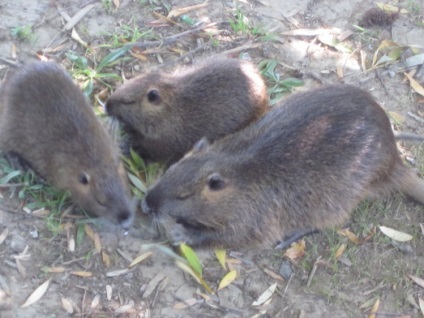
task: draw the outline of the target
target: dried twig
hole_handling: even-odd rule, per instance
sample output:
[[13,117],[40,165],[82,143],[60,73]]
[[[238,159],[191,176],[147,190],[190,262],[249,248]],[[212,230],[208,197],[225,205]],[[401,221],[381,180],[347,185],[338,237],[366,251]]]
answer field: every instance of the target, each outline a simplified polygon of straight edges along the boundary
[[126,44],[124,47],[128,47],[132,48],[134,47],[141,48],[145,48],[157,46],[161,46],[173,44],[175,42],[180,38],[197,32],[205,29],[213,27],[224,22],[214,22],[202,26],[173,35],[164,39],[165,40],[139,42]]

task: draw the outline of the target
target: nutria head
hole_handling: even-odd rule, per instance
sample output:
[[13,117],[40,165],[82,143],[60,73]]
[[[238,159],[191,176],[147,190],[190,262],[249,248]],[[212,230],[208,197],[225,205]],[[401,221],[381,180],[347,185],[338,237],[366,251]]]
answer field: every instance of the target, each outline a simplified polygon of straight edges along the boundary
[[52,185],[61,189],[70,191],[73,200],[86,211],[109,219],[127,227],[131,224],[135,210],[131,202],[127,179],[120,160],[120,154],[111,137],[97,118],[82,92],[69,75],[57,64],[50,62],[39,62],[24,66],[7,83],[7,89],[3,89],[3,111],[0,120],[0,149],[6,153],[10,153],[19,157]]
[[261,241],[266,243],[267,229],[273,232],[272,223],[267,215],[268,211],[263,212],[262,218],[258,218],[258,210],[269,210],[261,207],[262,199],[252,200],[258,191],[256,180],[251,171],[246,170],[246,162],[238,155],[225,154],[214,151],[209,151],[209,144],[203,139],[196,144],[191,152],[168,169],[160,180],[149,189],[142,203],[142,210],[152,217],[154,224],[164,228],[170,240],[174,243],[185,242],[193,246],[209,247],[213,246],[236,247],[254,245]]

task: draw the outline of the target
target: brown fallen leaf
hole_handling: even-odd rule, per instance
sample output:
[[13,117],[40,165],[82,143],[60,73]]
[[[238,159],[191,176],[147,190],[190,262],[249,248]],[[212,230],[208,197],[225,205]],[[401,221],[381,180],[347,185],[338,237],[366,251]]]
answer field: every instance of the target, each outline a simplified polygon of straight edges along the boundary
[[120,7],[120,0],[113,0],[113,2],[117,9],[118,8]]
[[93,310],[94,309],[99,305],[100,301],[100,294],[97,294],[93,299],[90,306]]
[[33,293],[29,296],[25,302],[21,307],[21,308],[26,307],[36,302],[37,301],[44,295],[48,288],[50,283],[51,279],[49,279],[35,289]]
[[102,248],[99,235],[98,233],[94,233],[94,244],[96,252],[99,253],[101,252]]
[[9,229],[7,226],[2,232],[0,235],[0,245],[2,244],[7,237],[9,233]]
[[66,271],[66,268],[64,267],[47,267],[46,270],[46,272],[53,273],[62,273]]
[[421,313],[424,317],[424,300],[423,298],[419,298],[419,305],[421,312]]
[[341,229],[336,232],[339,234],[339,235],[347,237],[349,240],[350,241],[355,244],[359,244],[360,242],[359,238],[352,232],[348,229]]
[[202,4],[200,4],[189,6],[182,8],[174,8],[168,13],[167,18],[170,18],[177,17],[185,13],[202,8],[208,6],[208,1],[207,1]]
[[379,2],[377,2],[376,5],[381,9],[385,11],[387,11],[395,13],[399,12],[405,14],[409,13],[409,11],[405,9],[400,9],[400,12],[398,7],[392,5]]
[[22,278],[26,278],[26,272],[25,267],[21,264],[20,260],[16,258],[15,260],[18,271]]
[[347,247],[347,245],[345,244],[341,244],[339,248],[337,250],[334,256],[334,257],[337,261],[343,254]]
[[192,298],[181,302],[177,303],[173,306],[173,308],[178,310],[188,308],[186,307],[190,307],[198,303],[198,300],[194,298]]
[[62,297],[61,300],[62,305],[65,310],[66,310],[68,314],[73,314],[74,311],[73,306],[71,302],[71,301],[66,298]]
[[85,224],[84,227],[84,229],[86,233],[89,237],[90,239],[94,241],[94,232],[91,227],[87,224]]
[[94,274],[92,272],[82,271],[74,271],[69,273],[76,276],[85,277],[90,277]]
[[407,77],[409,81],[411,86],[415,92],[423,96],[424,96],[424,88],[407,73],[404,72],[403,74]]
[[126,269],[117,270],[106,273],[106,276],[109,277],[114,277],[122,275],[127,273],[129,270],[128,268],[124,268]]
[[292,244],[290,248],[286,250],[284,256],[292,260],[295,260],[300,258],[304,256],[305,252],[305,248],[306,244],[304,239],[301,240]]
[[423,288],[424,288],[424,279],[408,274],[408,277],[412,280],[418,285]]
[[107,253],[103,250],[101,253],[102,259],[103,262],[106,267],[110,267],[110,259]]
[[135,52],[132,50],[130,50],[129,53],[134,57],[144,62],[148,60],[148,59],[144,54]]
[[265,267],[264,269],[263,267],[263,271],[268,275],[273,278],[277,280],[284,281],[285,279],[280,275]]

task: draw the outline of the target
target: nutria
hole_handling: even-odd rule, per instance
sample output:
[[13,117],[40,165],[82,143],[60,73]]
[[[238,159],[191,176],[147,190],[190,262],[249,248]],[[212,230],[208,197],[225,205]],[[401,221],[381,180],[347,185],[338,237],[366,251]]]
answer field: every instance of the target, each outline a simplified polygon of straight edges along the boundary
[[169,165],[182,157],[200,138],[205,137],[212,141],[240,129],[260,117],[268,109],[268,100],[266,87],[263,80],[256,67],[252,63],[236,59],[216,58],[207,60],[198,65],[178,70],[171,74],[155,71],[140,75],[130,80],[121,86],[111,95],[106,104],[106,110],[109,115],[117,118],[123,125],[123,129],[127,134],[128,146],[134,149],[143,159],[154,161],[165,162]]
[[74,201],[87,211],[108,218],[121,224],[127,228],[131,223],[134,214],[124,170],[120,160],[120,154],[107,132],[96,117],[92,108],[79,88],[61,66],[52,62],[36,62],[22,67],[5,85],[2,90],[0,108],[0,150],[9,157],[18,158],[19,162],[33,170],[50,184],[64,190],[69,190]]
[[370,94],[360,89],[346,85],[337,85],[294,95],[281,105],[275,107],[253,124],[210,145],[204,140],[199,141],[187,155],[168,169],[160,180],[148,190],[142,204],[143,211],[151,215],[155,223],[163,226],[174,243],[184,241],[193,246],[204,247],[218,246],[232,248],[268,245],[286,237],[332,226],[342,226],[354,209],[362,200],[401,191],[424,205],[424,182],[411,170],[404,165],[398,153],[393,132],[387,115]]

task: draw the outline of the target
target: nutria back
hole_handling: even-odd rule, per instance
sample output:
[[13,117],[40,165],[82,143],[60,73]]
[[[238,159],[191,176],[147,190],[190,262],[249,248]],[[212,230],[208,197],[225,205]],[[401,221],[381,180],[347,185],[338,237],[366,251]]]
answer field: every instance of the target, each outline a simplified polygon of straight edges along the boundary
[[106,104],[106,109],[108,114],[115,117],[121,122],[128,136],[129,145],[145,159],[173,163],[182,157],[200,138],[205,137],[212,141],[239,130],[258,118],[268,109],[268,98],[265,84],[256,67],[252,63],[236,59],[216,58],[207,60],[197,65],[183,69],[179,69],[172,74],[156,71],[146,73],[132,79],[121,86],[111,95]]
[[275,107],[255,123],[210,145],[202,140],[181,160],[169,168],[162,178],[149,189],[142,204],[143,211],[151,215],[154,221],[165,228],[172,242],[184,241],[194,246],[221,246],[230,248],[263,245],[268,245],[296,233],[342,225],[360,201],[396,191],[402,191],[424,204],[424,182],[404,166],[398,154],[393,133],[387,116],[384,111],[367,92],[348,85],[336,85],[292,96],[284,104]]
[[82,92],[60,65],[50,62],[37,62],[22,67],[5,85],[2,91],[0,126],[0,150],[10,156],[18,157],[24,164],[29,166],[49,183],[61,189],[69,190],[74,201],[87,211],[113,220],[127,227],[130,225],[133,215],[127,182],[120,158],[119,152],[113,141],[96,117]]

